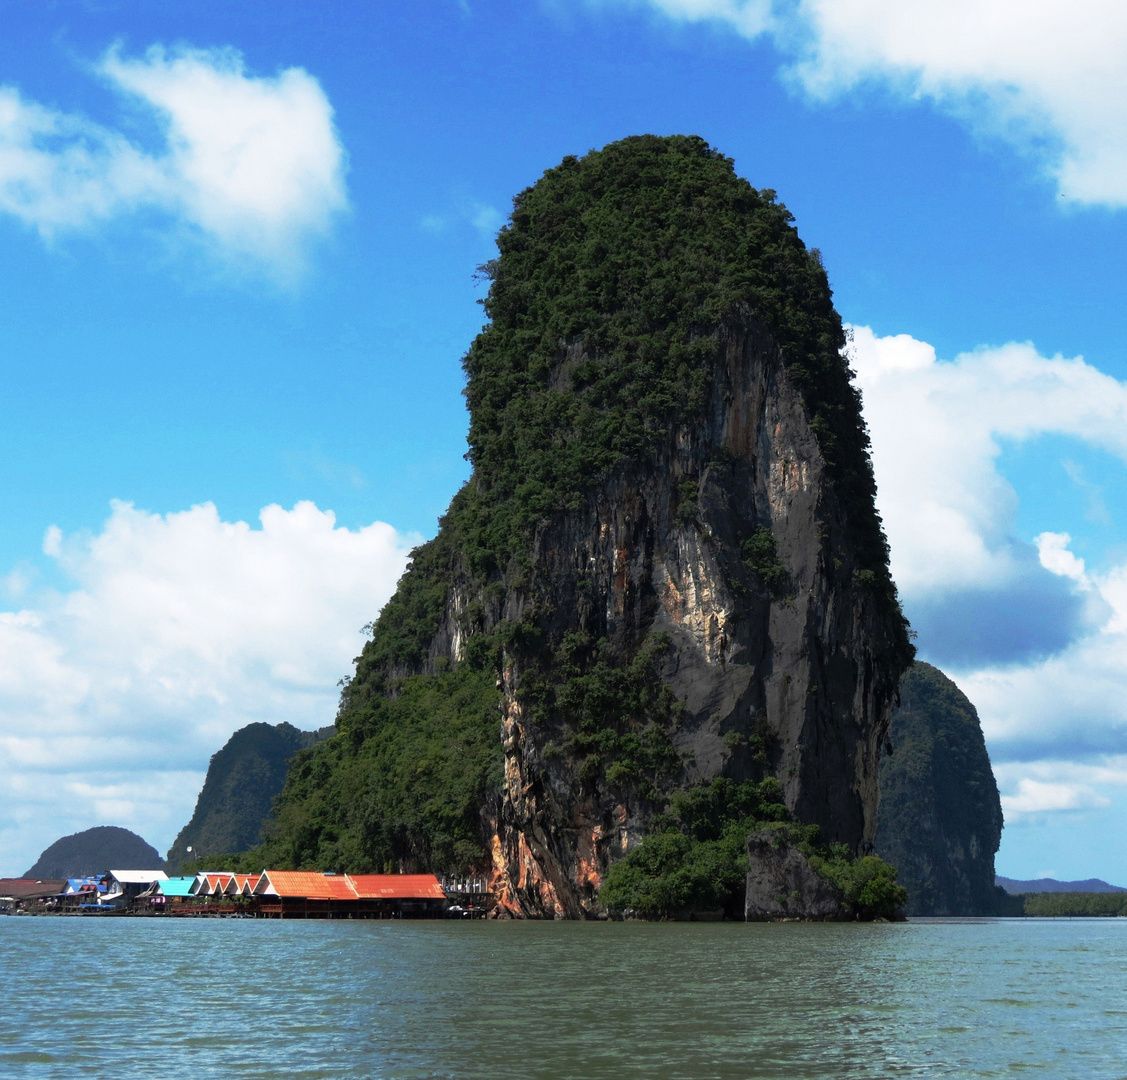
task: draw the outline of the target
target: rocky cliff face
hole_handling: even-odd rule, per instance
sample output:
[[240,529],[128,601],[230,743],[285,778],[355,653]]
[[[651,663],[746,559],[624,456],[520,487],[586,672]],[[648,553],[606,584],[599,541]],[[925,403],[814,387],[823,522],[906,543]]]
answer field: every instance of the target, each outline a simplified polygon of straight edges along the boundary
[[880,768],[880,806],[876,845],[880,855],[899,869],[899,883],[908,889],[908,915],[951,916],[990,915],[999,909],[999,889],[995,887],[994,858],[999,846],[1003,822],[1000,800],[976,709],[951,679],[929,664],[917,661],[902,678],[899,707],[894,711],[889,734],[889,750]]
[[850,913],[829,881],[812,867],[808,859],[784,838],[773,834],[772,829],[750,835],[748,839],[748,871],[745,898],[745,920],[750,921],[774,921],[792,919],[816,921],[836,921],[850,919]]
[[[705,417],[691,427],[671,431],[661,452],[640,468],[622,469],[602,478],[580,509],[539,531],[526,586],[505,592],[506,615],[514,619],[534,618],[543,637],[557,642],[569,633],[606,642],[611,655],[628,658],[656,633],[669,641],[655,661],[660,678],[683,707],[670,734],[680,762],[665,787],[686,787],[724,775],[739,779],[778,776],[789,808],[800,821],[819,824],[828,839],[867,851],[876,832],[877,762],[896,682],[890,630],[860,573],[864,568],[847,539],[844,517],[803,405],[765,328],[750,320],[717,335],[717,368]],[[597,910],[597,890],[604,865],[646,834],[661,793],[640,794],[632,784],[583,780],[572,758],[545,753],[562,742],[562,725],[532,721],[521,694],[522,666],[518,653],[503,668],[502,701],[505,784],[499,809],[491,822],[493,864],[503,901],[523,914],[577,916]],[[769,529],[777,559],[771,588],[743,555],[740,547],[761,529]],[[450,660],[456,660],[457,597],[448,608],[441,640],[452,642]]]
[[803,246],[773,191],[757,192],[700,139],[646,136],[566,161],[517,198],[489,275],[488,324],[465,357],[473,477],[452,502],[437,537],[422,547],[379,619],[342,699],[337,736],[292,770],[279,808],[276,853],[294,863],[352,870],[358,862],[442,870],[451,859],[491,868],[500,907],[527,916],[578,917],[600,914],[598,891],[606,868],[651,830],[675,795],[724,775],[738,781],[777,778],[792,816],[857,852],[868,851],[874,838],[879,754],[899,676],[911,656],[875,508],[867,441],[821,259]]

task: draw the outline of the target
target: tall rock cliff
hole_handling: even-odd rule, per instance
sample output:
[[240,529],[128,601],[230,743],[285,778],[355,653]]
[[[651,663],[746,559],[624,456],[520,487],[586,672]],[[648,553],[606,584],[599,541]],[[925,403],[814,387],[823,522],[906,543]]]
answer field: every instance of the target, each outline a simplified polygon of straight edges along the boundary
[[191,820],[181,830],[168,853],[168,865],[174,867],[209,856],[247,851],[259,843],[263,826],[269,816],[273,801],[283,788],[291,759],[301,750],[314,746],[332,733],[332,728],[304,732],[288,723],[273,725],[257,722],[238,729],[211,759]]
[[890,750],[880,766],[880,805],[876,844],[878,853],[898,868],[898,882],[908,890],[908,915],[965,916],[1000,913],[1003,898],[995,884],[994,858],[999,846],[1003,824],[1001,804],[977,712],[955,683],[934,666],[918,661],[909,668],[901,682],[899,707],[893,711],[888,743]]
[[858,396],[842,353],[845,342],[819,255],[804,248],[783,205],[736,176],[730,162],[694,137],[635,137],[563,163],[518,197],[489,265],[488,323],[465,356],[473,477],[454,499],[436,538],[422,547],[378,621],[342,699],[337,737],[295,764],[282,799],[271,852],[296,864],[489,865],[501,905],[524,915],[574,917],[599,913],[598,889],[606,867],[645,835],[674,794],[724,775],[738,781],[777,778],[790,813],[857,852],[869,851],[875,832],[879,755],[899,677],[913,654],[887,566]]

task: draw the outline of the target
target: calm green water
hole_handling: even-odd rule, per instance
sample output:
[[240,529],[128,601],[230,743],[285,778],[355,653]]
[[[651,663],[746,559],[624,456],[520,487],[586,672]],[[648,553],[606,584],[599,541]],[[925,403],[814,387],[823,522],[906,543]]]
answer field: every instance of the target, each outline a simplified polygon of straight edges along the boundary
[[292,1078],[648,1078],[997,1077],[1031,1073],[1049,1078],[1127,1078],[1127,920],[946,922],[875,925],[432,923],[390,922],[322,923],[215,920],[0,918],[4,999],[0,1009],[0,1077],[153,1076]]

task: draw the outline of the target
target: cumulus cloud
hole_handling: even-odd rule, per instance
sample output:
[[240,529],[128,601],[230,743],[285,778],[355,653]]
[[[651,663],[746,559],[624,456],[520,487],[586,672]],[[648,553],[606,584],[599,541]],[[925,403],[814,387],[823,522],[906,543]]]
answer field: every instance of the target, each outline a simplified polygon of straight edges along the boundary
[[768,0],[649,0],[649,6],[678,21],[718,21],[751,40],[768,34],[793,61],[789,74],[812,99],[824,100],[859,87],[877,85],[907,98],[927,99],[985,133],[1002,138],[1038,156],[1063,193],[1081,202],[1127,206],[1127,8],[1111,0],[1080,0],[1067,6],[1050,0],[800,0],[790,4]]
[[1103,763],[1095,765],[1058,760],[1046,760],[1022,763],[1006,763],[994,766],[1002,797],[1003,809],[1007,823],[1012,824],[1058,812],[1097,809],[1109,806],[1112,801],[1100,789],[1127,787],[1127,756],[1109,756]]
[[1085,569],[1084,561],[1067,549],[1072,537],[1067,533],[1044,532],[1034,538],[1040,564],[1051,573],[1070,579],[1085,587],[1090,585]]
[[40,591],[18,611],[0,612],[0,746],[8,766],[0,782],[5,808],[0,818],[0,853],[7,872],[21,872],[46,844],[66,832],[104,822],[131,827],[162,848],[190,815],[208,759],[237,727],[256,720],[313,728],[333,721],[339,679],[347,673],[363,641],[357,631],[379,611],[403,570],[411,540],[384,523],[351,530],[337,526],[333,515],[305,501],[288,510],[273,505],[262,510],[258,529],[245,522],[224,522],[211,503],[162,517],[116,502],[100,533],[69,536],[48,529],[43,548],[75,585],[69,591]]
[[948,362],[939,361],[932,346],[905,335],[879,337],[866,327],[854,327],[851,356],[872,436],[879,504],[891,543],[894,577],[906,595],[921,597],[968,587],[993,589],[1028,572],[1033,547],[1013,538],[1018,495],[996,467],[1004,441],[1021,442],[1045,435],[1066,435],[1127,460],[1127,386],[1078,358],[1042,357],[1031,344],[1012,344],[965,353]]
[[146,149],[113,128],[27,100],[13,87],[0,87],[0,210],[16,217],[48,239],[145,209],[161,213],[173,226],[189,232],[226,261],[255,266],[287,281],[300,272],[309,241],[325,234],[348,202],[344,182],[345,155],[332,121],[332,108],[317,80],[300,68],[289,68],[270,78],[248,75],[241,54],[229,49],[165,49],[156,45],[141,57],[127,57],[113,48],[93,70],[160,131],[160,146]]
[[941,666],[967,667],[990,663],[1009,664],[1034,660],[1064,650],[1091,628],[1096,611],[1091,597],[1076,592],[1071,583],[1044,573],[1026,544],[1011,543],[1013,565],[996,585],[970,588],[954,587],[950,591],[905,597],[905,606],[928,658]]
[[[1104,617],[1096,627],[1074,640],[1058,652],[1021,665],[979,665],[960,674],[960,684],[978,707],[993,750],[1004,756],[1031,759],[1053,755],[1075,759],[1099,759],[1108,755],[1127,754],[1127,698],[1122,690],[1127,684],[1127,564],[1114,565],[1104,574],[1085,571],[1081,560],[1066,549],[1043,545],[1043,549],[1053,552],[1047,559],[1061,575],[1075,581],[1084,594],[1097,602]],[[1072,576],[1082,572],[1082,581]]]
[[1054,434],[1112,454],[1127,464],[1127,386],[1077,358],[1043,357],[1028,343],[978,349],[943,362],[929,345],[905,335],[879,337],[866,327],[854,327],[852,355],[871,433],[879,505],[889,538],[894,572],[924,656],[946,667],[979,711],[1010,821],[1107,805],[1106,788],[1127,783],[1127,565],[1114,557],[1095,568],[1074,552],[1070,533],[1048,529],[1026,539],[1014,534],[1019,494],[998,468],[1003,445]]

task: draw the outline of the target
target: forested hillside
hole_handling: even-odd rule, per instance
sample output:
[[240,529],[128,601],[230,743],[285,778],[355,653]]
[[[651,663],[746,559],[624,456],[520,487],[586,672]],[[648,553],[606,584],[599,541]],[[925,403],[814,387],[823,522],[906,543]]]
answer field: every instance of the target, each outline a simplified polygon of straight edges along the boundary
[[191,820],[179,833],[168,854],[169,865],[176,867],[218,854],[244,852],[258,844],[274,800],[283,788],[290,762],[298,751],[315,745],[333,733],[331,727],[314,732],[302,731],[290,724],[253,723],[238,730],[212,758]]
[[874,836],[878,758],[897,681],[913,653],[891,580],[857,393],[842,351],[845,339],[819,255],[804,246],[774,191],[756,191],[724,157],[698,138],[641,136],[563,162],[518,196],[488,274],[487,324],[464,357],[472,477],[453,500],[435,539],[420,547],[378,621],[343,694],[334,738],[295,759],[263,854],[277,863],[328,868],[491,869],[500,903],[517,913],[578,916],[600,912],[599,888],[608,867],[655,830],[677,829],[671,799],[721,780],[779,788],[770,806],[855,853]]

